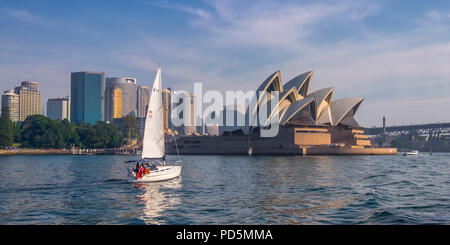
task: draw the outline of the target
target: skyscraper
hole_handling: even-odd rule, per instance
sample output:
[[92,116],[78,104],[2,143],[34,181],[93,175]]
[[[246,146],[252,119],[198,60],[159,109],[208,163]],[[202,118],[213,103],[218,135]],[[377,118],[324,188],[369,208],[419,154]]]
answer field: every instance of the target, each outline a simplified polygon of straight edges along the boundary
[[2,107],[9,107],[10,115],[11,120],[14,122],[18,122],[19,120],[19,95],[15,94],[14,91],[15,90],[6,90],[2,96]]
[[145,86],[138,86],[137,89],[137,117],[141,118],[146,117],[147,108],[149,100],[149,95],[150,97],[149,91],[149,87]]
[[82,122],[94,124],[98,121],[104,120],[104,72],[73,72],[71,75],[71,88],[70,115],[71,121],[75,123]]
[[188,100],[187,103],[188,103],[187,110],[187,114],[189,114],[189,117],[187,118],[187,122],[185,126],[185,134],[187,135],[196,134],[197,132],[195,112],[195,102],[196,98],[195,98],[194,94],[189,94]]
[[[169,124],[168,126],[172,128],[182,134],[190,135],[198,133],[197,132],[196,122],[197,118],[195,116],[195,94],[185,93],[178,94],[176,91],[172,93],[168,93],[172,96],[176,96],[173,98],[178,98],[178,102],[172,103],[172,108],[170,106],[168,114],[169,120],[168,120]],[[172,111],[170,111],[174,108],[181,106],[183,104],[182,110],[178,116],[183,121],[181,126],[172,126],[169,121]],[[171,91],[170,89],[169,87],[169,91]]]
[[28,116],[35,115],[42,115],[42,94],[39,90],[38,82],[30,81],[23,81],[20,86],[15,88],[14,93],[19,95],[19,121],[21,122],[25,120]]
[[168,129],[172,126],[170,125],[171,101],[171,90],[165,89],[163,90],[162,91],[162,97],[163,115],[163,119],[164,129],[167,133],[167,129]]
[[112,122],[114,118],[115,119],[124,117],[123,116],[123,94],[122,89],[120,86],[114,85],[106,88],[105,93],[105,112],[106,120]]
[[105,104],[106,120],[111,121],[114,117],[115,119],[114,115],[119,115],[119,113],[113,110],[117,108],[117,104],[113,100],[119,98],[119,91],[121,91],[121,106],[122,112],[120,113],[122,117],[128,115],[137,116],[136,99],[137,92],[136,91],[136,79],[127,77],[112,77],[110,78],[106,78],[105,83]]
[[47,116],[52,119],[56,119],[61,120],[68,119],[66,120],[70,121],[70,101],[69,97],[64,97],[66,98],[60,98],[48,99],[47,106]]

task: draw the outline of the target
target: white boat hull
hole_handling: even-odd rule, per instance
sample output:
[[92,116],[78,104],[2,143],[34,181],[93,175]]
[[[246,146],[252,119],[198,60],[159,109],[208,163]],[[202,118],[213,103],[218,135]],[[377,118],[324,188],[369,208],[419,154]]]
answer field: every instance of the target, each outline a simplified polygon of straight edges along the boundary
[[410,152],[406,152],[405,151],[404,156],[409,155],[418,155],[418,151],[412,151]]
[[130,177],[130,181],[135,182],[155,182],[169,180],[180,176],[182,166],[159,166],[157,170],[153,170],[148,174],[146,174],[140,178],[137,178],[133,173]]

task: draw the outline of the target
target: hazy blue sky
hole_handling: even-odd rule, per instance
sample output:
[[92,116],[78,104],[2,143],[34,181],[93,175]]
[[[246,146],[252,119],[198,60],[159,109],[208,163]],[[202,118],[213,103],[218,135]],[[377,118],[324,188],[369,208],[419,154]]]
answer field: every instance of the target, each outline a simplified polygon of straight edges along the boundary
[[381,125],[382,115],[387,117],[388,125],[433,122],[450,120],[450,1],[359,1],[355,0],[323,1],[168,1],[131,0],[123,1],[17,1],[1,0],[0,5],[0,90],[12,89],[22,80],[35,80],[40,82],[45,105],[47,98],[68,95],[70,87],[70,71],[105,71],[106,76],[129,76],[138,78],[138,84],[149,85],[153,81],[157,64],[162,64],[164,86],[193,91],[192,82],[204,82],[204,89],[233,90],[256,89],[260,82],[275,71],[280,69],[284,82],[303,72],[314,70],[311,91],[330,86],[335,87],[334,99],[352,96],[366,97],[356,117],[363,126]]

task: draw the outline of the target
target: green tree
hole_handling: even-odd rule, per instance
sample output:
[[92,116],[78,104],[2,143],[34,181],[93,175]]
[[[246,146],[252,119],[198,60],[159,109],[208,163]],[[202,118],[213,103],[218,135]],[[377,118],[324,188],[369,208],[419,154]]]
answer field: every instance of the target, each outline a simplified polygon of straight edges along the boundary
[[56,126],[54,124],[52,125],[51,119],[46,117],[42,115],[33,115],[27,117],[22,125],[20,137],[21,137],[21,142],[22,146],[30,148],[50,148],[54,146],[57,139],[57,134],[55,134],[55,130],[52,130],[52,126]]
[[84,148],[113,148],[120,147],[123,141],[120,136],[119,131],[115,125],[104,122],[98,122],[94,125],[83,123],[76,125],[66,120],[51,120],[50,118],[40,115],[34,115],[26,118],[20,130],[20,137],[22,146],[32,148],[71,148],[72,146]]
[[108,123],[104,122],[98,122],[92,127],[95,131],[95,138],[96,142],[95,144],[95,148],[114,148],[122,146],[122,142],[118,128],[113,124]]
[[0,147],[8,147],[12,145],[13,143],[14,138],[13,133],[12,122],[10,118],[10,114],[9,107],[2,107],[1,111],[0,124]]
[[12,121],[11,122],[11,126],[13,133],[14,142],[18,143],[21,142],[21,138],[20,135],[21,131],[20,126],[19,124]]
[[65,138],[65,148],[70,148],[73,146],[79,146],[80,144],[80,136],[79,136],[77,131],[77,127],[75,124],[71,123],[66,119],[62,121],[61,122],[62,127],[61,129],[63,134]]
[[76,128],[76,131],[79,136],[80,140],[78,146],[82,148],[94,148],[97,140],[95,135],[95,131],[92,126],[92,125],[85,123],[79,123]]
[[128,115],[124,117],[123,116],[122,120],[126,134],[127,139],[138,139],[140,136],[139,129],[139,125],[138,121],[136,117],[131,115]]
[[118,128],[114,124],[110,124],[105,122],[98,122],[93,126],[89,124],[83,123],[78,124],[76,130],[79,136],[79,146],[83,148],[113,148],[120,147],[123,141],[122,140]]

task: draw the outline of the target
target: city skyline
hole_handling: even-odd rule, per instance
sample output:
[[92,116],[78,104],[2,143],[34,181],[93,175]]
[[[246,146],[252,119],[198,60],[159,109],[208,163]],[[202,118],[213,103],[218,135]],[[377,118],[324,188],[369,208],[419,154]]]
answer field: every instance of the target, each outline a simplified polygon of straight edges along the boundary
[[[346,90],[365,98],[357,117],[362,126],[381,126],[383,115],[387,120],[387,125],[450,121],[450,115],[441,113],[450,102],[450,72],[447,68],[450,61],[450,3],[438,1],[410,1],[407,6],[398,1],[320,1],[286,2],[268,1],[260,2],[232,1],[226,2],[210,1],[206,2],[158,1],[97,2],[88,5],[83,1],[68,3],[49,1],[38,3],[31,1],[3,1],[0,5],[0,20],[3,24],[0,34],[0,73],[2,77],[2,91],[9,90],[23,80],[39,81],[44,103],[49,99],[68,95],[70,91],[70,73],[79,70],[94,70],[103,71],[107,77],[135,77],[141,86],[149,86],[159,63],[163,66],[166,87],[183,90],[192,91],[192,82],[203,82],[205,89],[231,90],[235,87],[250,90],[274,70],[284,70],[283,82],[300,71],[313,70],[318,74],[314,78],[312,90],[335,85],[343,89],[335,94],[336,99],[347,97]],[[101,13],[92,10],[102,8]]]

